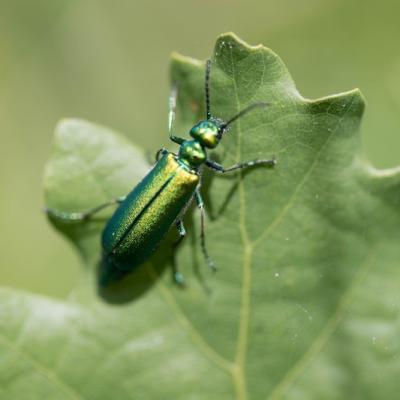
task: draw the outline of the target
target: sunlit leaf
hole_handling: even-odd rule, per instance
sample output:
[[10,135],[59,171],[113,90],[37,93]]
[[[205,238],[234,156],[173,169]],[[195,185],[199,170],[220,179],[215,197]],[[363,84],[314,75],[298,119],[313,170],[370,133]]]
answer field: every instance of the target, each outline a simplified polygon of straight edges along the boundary
[[[100,255],[99,234],[113,208],[88,223],[52,223],[78,247],[88,267],[82,269],[82,280],[66,303],[9,289],[0,289],[0,399],[186,399],[393,399],[398,397],[399,346],[400,171],[375,171],[360,156],[359,127],[365,101],[357,90],[313,101],[300,96],[284,64],[272,51],[261,46],[250,47],[229,33],[218,38],[213,58],[211,85],[212,114],[225,120],[253,102],[269,102],[269,108],[257,110],[237,121],[211,156],[226,166],[249,159],[277,157],[275,169],[259,168],[229,176],[206,173],[202,190],[208,211],[206,240],[219,272],[211,274],[199,250],[199,215],[197,209],[190,209],[185,220],[190,235],[177,253],[177,263],[189,286],[182,290],[171,282],[169,246],[164,245],[148,263],[122,281],[100,292],[96,284],[96,265]],[[143,153],[122,137],[107,129],[79,120],[65,120],[58,126],[45,180],[47,206],[64,211],[83,211],[129,191],[150,168]],[[176,55],[172,61],[172,80],[180,86],[175,134],[186,137],[191,124],[204,116],[204,63]]]

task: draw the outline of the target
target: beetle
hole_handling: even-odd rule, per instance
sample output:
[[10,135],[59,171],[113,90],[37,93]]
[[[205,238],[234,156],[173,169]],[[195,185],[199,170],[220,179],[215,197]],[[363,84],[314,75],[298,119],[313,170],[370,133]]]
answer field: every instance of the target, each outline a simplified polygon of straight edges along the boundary
[[[172,129],[176,111],[177,86],[173,86],[169,100],[169,108],[168,127],[170,140],[179,145],[179,150],[177,154],[170,152],[163,148],[157,152],[155,165],[137,186],[126,196],[115,199],[84,212],[68,213],[49,208],[46,210],[49,216],[67,221],[78,221],[87,220],[102,209],[113,204],[119,204],[104,228],[101,241],[103,253],[103,270],[100,277],[100,284],[104,286],[139,267],[150,257],[167,233],[172,225],[176,225],[180,238],[174,243],[175,248],[182,240],[186,233],[182,218],[188,206],[194,199],[200,211],[201,225],[200,240],[203,255],[209,267],[215,272],[216,268],[208,253],[205,238],[205,216],[204,203],[200,192],[202,167],[205,166],[218,173],[225,173],[260,165],[275,166],[275,159],[258,159],[238,163],[226,168],[207,157],[207,150],[216,148],[230,125],[239,118],[257,107],[267,107],[268,103],[254,103],[241,111],[226,122],[212,116],[210,104],[210,82],[211,60],[207,60],[205,71],[205,94],[206,118],[193,126],[189,133],[191,139],[187,140],[173,135]],[[185,280],[173,261],[173,276],[176,283],[183,285]]]

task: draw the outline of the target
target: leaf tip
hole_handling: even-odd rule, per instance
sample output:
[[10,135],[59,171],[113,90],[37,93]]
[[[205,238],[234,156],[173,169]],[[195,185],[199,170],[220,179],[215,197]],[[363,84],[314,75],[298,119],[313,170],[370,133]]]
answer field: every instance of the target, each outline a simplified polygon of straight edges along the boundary
[[360,90],[357,87],[356,89],[323,97],[313,100],[306,100],[313,111],[320,113],[325,112],[339,116],[345,116],[343,115],[359,117],[360,121],[365,109],[365,99]]
[[364,158],[358,157],[355,161],[354,165],[359,181],[367,191],[384,200],[387,204],[392,205],[397,212],[399,211],[400,199],[400,166],[383,169],[379,169],[375,167]]
[[185,56],[177,52],[173,52],[170,54],[171,66],[171,67],[182,64],[190,65],[198,67],[204,64],[203,62],[191,57],[187,56]]
[[230,46],[234,46],[250,53],[255,52],[262,50],[266,52],[271,54],[279,59],[279,56],[272,50],[261,43],[255,45],[251,45],[242,39],[237,35],[233,32],[227,32],[220,35],[217,39],[215,47],[215,52],[213,53],[218,53],[218,50],[222,47],[226,46],[226,45]]
[[235,49],[236,51],[248,53],[257,50],[264,47],[262,45],[252,46],[240,38],[233,32],[227,32],[218,36],[215,44],[214,51],[214,57],[217,57],[222,50],[227,49]]
[[384,186],[388,186],[392,187],[396,186],[400,189],[400,166],[390,168],[380,169],[376,168],[372,165],[364,162],[364,167],[370,180],[377,182],[381,182]]
[[172,82],[183,82],[190,78],[189,77],[193,75],[197,76],[197,72],[198,73],[203,70],[204,66],[204,62],[181,54],[176,52],[172,52],[170,56],[170,78]]
[[342,94],[349,97],[350,98],[352,102],[354,107],[358,109],[360,115],[361,117],[365,109],[366,104],[366,100],[365,97],[359,88],[355,88],[351,90]]
[[76,118],[72,118],[64,117],[59,120],[56,125],[54,133],[56,139],[60,139],[68,135],[79,127],[85,126],[89,126],[90,122],[87,121],[83,119]]

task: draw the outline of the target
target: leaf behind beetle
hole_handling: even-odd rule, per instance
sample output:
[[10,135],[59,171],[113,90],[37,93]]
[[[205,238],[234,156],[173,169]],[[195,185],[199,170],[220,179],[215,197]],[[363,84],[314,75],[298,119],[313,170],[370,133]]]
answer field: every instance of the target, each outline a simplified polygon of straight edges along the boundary
[[[358,90],[316,100],[304,99],[298,92],[284,64],[276,54],[262,46],[249,46],[232,34],[219,36],[214,51],[211,78],[211,106],[213,115],[226,120],[253,102],[269,102],[269,108],[256,110],[235,122],[211,157],[226,166],[255,158],[277,158],[275,169],[259,168],[229,176],[204,175],[203,191],[208,212],[206,229],[209,251],[219,270],[214,275],[208,270],[199,250],[199,211],[191,208],[185,220],[190,234],[177,253],[177,262],[189,285],[183,290],[172,283],[169,270],[170,250],[167,244],[141,269],[101,293],[96,286],[95,267],[100,254],[99,235],[113,208],[85,224],[62,224],[53,220],[57,228],[77,246],[89,268],[83,268],[81,282],[66,303],[10,289],[0,289],[0,399],[200,399],[357,399],[396,398],[398,393],[399,349],[398,285],[399,277],[400,175],[398,170],[376,171],[359,156],[359,127],[365,103]],[[129,191],[150,168],[142,152],[122,137],[108,129],[80,120],[65,120],[56,129],[53,151],[45,176],[46,205],[64,211],[83,211]],[[191,124],[204,117],[204,63],[177,55],[172,58],[172,81],[180,83],[175,134],[186,137]]]

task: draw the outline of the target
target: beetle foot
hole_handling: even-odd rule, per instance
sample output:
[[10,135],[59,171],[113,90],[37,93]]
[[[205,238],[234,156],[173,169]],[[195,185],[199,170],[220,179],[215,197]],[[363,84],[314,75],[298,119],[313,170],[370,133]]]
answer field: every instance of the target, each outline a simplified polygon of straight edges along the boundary
[[173,277],[174,281],[179,287],[184,288],[186,287],[186,282],[183,276],[180,272],[174,272]]

